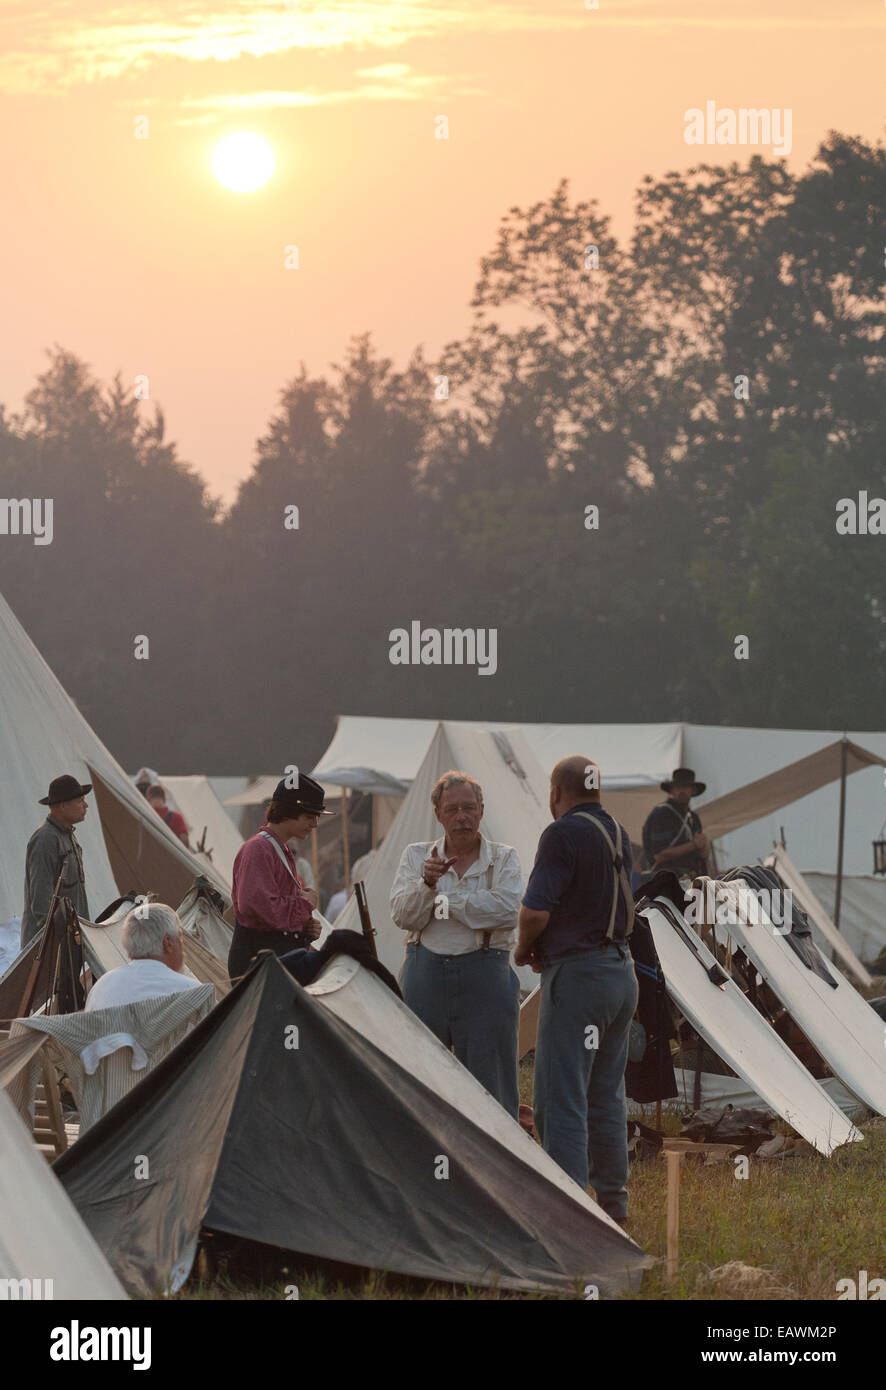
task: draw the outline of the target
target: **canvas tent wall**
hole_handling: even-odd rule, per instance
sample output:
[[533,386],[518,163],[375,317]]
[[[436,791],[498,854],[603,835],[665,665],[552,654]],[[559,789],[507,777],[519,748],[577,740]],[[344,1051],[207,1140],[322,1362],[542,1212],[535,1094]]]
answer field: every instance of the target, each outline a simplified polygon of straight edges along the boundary
[[242,836],[218,798],[208,778],[204,776],[178,776],[162,775],[159,780],[168,792],[167,804],[181,812],[188,826],[191,846],[195,851],[199,843],[205,843],[207,856],[212,867],[230,889],[232,881],[234,859],[243,842]]
[[[531,870],[539,835],[551,818],[547,805],[546,779],[519,728],[490,732],[469,728],[459,723],[439,723],[433,740],[397,816],[372,865],[366,881],[367,898],[380,960],[396,975],[403,961],[407,934],[395,926],[390,915],[390,890],[404,849],[410,843],[435,840],[444,832],[434,815],[430,797],[433,786],[443,772],[452,769],[468,771],[483,788],[485,812],[480,831],[490,839],[509,844],[517,850],[525,880]],[[351,897],[337,920],[335,926],[360,931],[355,898]],[[537,978],[526,968],[519,972],[525,987],[531,987]]]
[[84,852],[87,892],[91,911],[97,914],[120,894],[132,889],[155,892],[161,900],[174,904],[180,901],[203,866],[164,825],[90,727],[23,630],[5,601],[0,597],[0,707],[4,711],[2,740],[4,789],[0,802],[0,923],[22,914],[25,851],[28,839],[47,813],[38,803],[54,777],[66,772],[94,786],[87,818],[76,831]]
[[[650,806],[664,798],[658,786],[676,766],[690,765],[708,788],[697,804],[704,821],[706,805],[835,743],[841,732],[704,726],[676,723],[646,724],[523,724],[519,724],[546,777],[556,759],[577,751],[594,758],[602,768],[604,799],[638,842],[640,828]],[[339,715],[333,739],[316,766],[315,775],[367,790],[405,790],[415,776],[434,734],[436,721]],[[792,858],[805,868],[831,872],[835,868],[839,785],[831,782],[783,808],[762,809],[756,820],[724,833],[717,845],[719,866],[752,863],[766,854],[785,825]],[[853,775],[848,789],[844,872],[858,875],[870,869],[870,842],[882,824],[882,774],[870,767]],[[886,733],[856,732],[848,736],[886,766]],[[485,729],[504,727],[506,722],[474,722],[464,727]]]
[[[843,876],[839,931],[849,947],[861,961],[870,967],[886,948],[886,878],[869,875]],[[836,875],[806,872],[802,878],[832,920],[836,891]],[[827,953],[826,943],[812,922],[813,934],[820,949]],[[886,967],[880,972],[886,974]]]
[[765,861],[765,867],[770,868],[778,875],[779,880],[805,914],[810,924],[815,927],[818,937],[827,943],[827,948],[855,980],[863,986],[869,986],[873,983],[871,975],[845,938],[838,930],[788,855],[784,846],[778,845]]
[[[33,1139],[4,1091],[0,1089],[0,1281],[3,1285],[2,1298],[49,1298],[55,1300],[125,1300],[125,1291],[56,1177],[34,1145]],[[6,1281],[15,1281],[15,1293]],[[46,1280],[51,1280],[51,1289],[46,1292]],[[33,1280],[41,1281],[35,1292]]]
[[[721,987],[709,978],[709,969],[716,964],[714,956],[696,936],[692,947],[685,938],[695,934],[672,904],[658,898],[642,910],[649,923],[670,996],[698,1034],[778,1114],[825,1156],[846,1142],[858,1141],[863,1137],[730,978]],[[679,921],[682,931],[675,928],[674,921]]]
[[[698,880],[710,902],[720,901],[725,909],[705,914],[706,924],[715,916],[712,931],[716,944],[740,948],[783,1004],[792,1018],[836,1075],[873,1110],[886,1115],[886,1051],[884,1047],[883,1022],[845,977],[836,968],[827,969],[829,981],[808,967],[791,946],[788,935],[777,932],[762,905],[742,877],[728,881]],[[809,945],[813,956],[825,964],[813,943]]]
[[[505,1144],[458,1106],[457,1097],[432,1088],[347,1022],[348,1008],[338,1014],[292,980],[276,958],[266,956],[214,1011],[110,1113],[58,1161],[55,1171],[130,1293],[148,1296],[167,1284],[177,1264],[190,1258],[201,1226],[312,1256],[421,1278],[570,1293],[580,1279],[613,1294],[635,1285],[650,1259],[571,1184],[553,1183],[542,1170],[532,1142]],[[152,1184],[134,1181],[131,1154],[152,1154]],[[448,1180],[434,1180],[440,1154],[448,1159]],[[285,1029],[296,1029],[298,1047],[285,1046]]]

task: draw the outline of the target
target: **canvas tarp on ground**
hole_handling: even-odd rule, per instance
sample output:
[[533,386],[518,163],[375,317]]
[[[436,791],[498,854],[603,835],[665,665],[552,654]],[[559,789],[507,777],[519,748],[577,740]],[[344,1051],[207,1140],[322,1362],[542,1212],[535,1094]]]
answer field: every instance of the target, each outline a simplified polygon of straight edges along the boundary
[[775,851],[765,859],[765,867],[772,869],[807,917],[810,924],[817,929],[818,936],[826,941],[829,952],[835,952],[843,965],[860,984],[868,987],[872,981],[870,973],[828,916],[823,907],[796,868],[783,846],[776,846]]
[[[177,1263],[191,1254],[201,1226],[321,1258],[428,1279],[567,1293],[589,1282],[609,1293],[631,1286],[650,1260],[620,1231],[501,1143],[294,982],[275,957],[266,956],[163,1063],[54,1165],[58,1176],[128,1291],[144,1296],[163,1288]],[[132,1154],[151,1154],[151,1184],[138,1181],[133,1175]]]
[[717,962],[674,906],[663,898],[641,908],[649,924],[671,998],[698,1034],[769,1106],[825,1156],[846,1142],[860,1140],[862,1136],[732,980],[727,977],[722,988],[710,979],[708,972]]
[[[703,1072],[700,1079],[700,1096],[698,1108],[713,1106],[721,1107],[770,1109],[769,1104],[740,1078]],[[869,1109],[836,1076],[819,1080],[818,1084],[849,1119],[857,1123],[869,1116]],[[674,1067],[679,1096],[662,1100],[663,1108],[684,1114],[696,1110],[696,1074],[694,1070],[683,1070],[679,1065],[679,1054],[675,1054]]]
[[[125,1300],[126,1293],[56,1177],[34,1145],[34,1141],[4,1091],[0,1090],[0,1282],[4,1282],[1,1298],[50,1298],[54,1300]],[[46,1280],[52,1280],[51,1290],[46,1292]],[[14,1289],[4,1281],[16,1281]],[[33,1283],[41,1280],[36,1292]]]
[[3,711],[3,794],[0,798],[0,923],[22,914],[26,842],[47,814],[38,803],[52,780],[65,772],[94,787],[86,820],[75,830],[84,852],[87,893],[91,912],[97,915],[112,901],[126,891],[154,892],[161,901],[178,903],[200,871],[213,876],[164,825],[90,727],[22,629],[5,600],[0,597],[0,707]]
[[[716,944],[740,947],[829,1067],[860,1099],[881,1115],[886,1115],[886,1052],[882,1020],[839,971],[829,971],[833,985],[807,966],[790,946],[788,935],[776,932],[758,897],[742,877],[726,882],[700,878],[694,882],[712,907],[719,901],[723,906],[704,913],[706,924],[716,916],[712,929]],[[808,949],[820,959],[815,943],[808,942]],[[728,921],[721,924],[720,917],[728,915]]]
[[[480,832],[492,840],[512,845],[518,852],[525,883],[533,864],[539,836],[550,817],[546,800],[545,779],[519,728],[489,733],[449,722],[438,725],[433,741],[394,822],[376,856],[366,880],[366,893],[380,960],[396,975],[404,959],[407,933],[395,926],[390,914],[390,893],[403,850],[408,844],[436,839],[444,831],[434,814],[430,799],[432,788],[442,773],[451,769],[465,770],[477,779],[483,789],[485,810]],[[356,901],[351,897],[337,920],[335,926],[360,931]],[[530,968],[518,972],[525,987],[532,987],[536,979]]]
[[208,778],[204,776],[163,776],[159,780],[167,792],[167,804],[182,814],[188,827],[191,847],[196,851],[201,843],[212,867],[230,890],[234,859],[243,843],[242,836],[217,796]]

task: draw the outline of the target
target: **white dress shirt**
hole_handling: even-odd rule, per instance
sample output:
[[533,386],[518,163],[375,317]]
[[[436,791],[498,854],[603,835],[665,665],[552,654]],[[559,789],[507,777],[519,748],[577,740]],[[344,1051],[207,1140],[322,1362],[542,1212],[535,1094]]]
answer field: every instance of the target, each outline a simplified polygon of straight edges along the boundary
[[163,961],[152,958],[137,958],[124,965],[108,971],[96,981],[86,997],[85,1011],[115,1007],[150,998],[162,996],[199,987],[200,982],[191,975],[173,971]]
[[428,888],[422,876],[424,863],[436,846],[439,857],[446,858],[443,835],[438,841],[412,844],[404,850],[391,892],[391,915],[396,925],[409,933],[409,942],[420,940],[423,946],[434,953],[450,955],[464,954],[482,948],[482,932],[491,932],[490,949],[510,950],[514,940],[516,920],[523,892],[522,877],[518,855],[514,848],[493,842],[482,836],[479,856],[459,879],[453,866],[439,877],[436,888]]

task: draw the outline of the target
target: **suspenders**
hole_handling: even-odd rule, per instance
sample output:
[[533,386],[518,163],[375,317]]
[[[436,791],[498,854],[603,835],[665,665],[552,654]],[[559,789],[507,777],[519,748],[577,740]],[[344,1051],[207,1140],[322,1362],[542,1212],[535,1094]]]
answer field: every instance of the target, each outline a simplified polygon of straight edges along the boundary
[[576,815],[594,825],[603,836],[610,853],[614,875],[612,904],[606,938],[611,941],[613,939],[617,906],[620,891],[624,899],[626,915],[626,925],[625,934],[626,938],[631,934],[635,915],[633,897],[622,854],[622,829],[616,822],[617,850],[607,831],[598,818],[588,813],[579,811]]

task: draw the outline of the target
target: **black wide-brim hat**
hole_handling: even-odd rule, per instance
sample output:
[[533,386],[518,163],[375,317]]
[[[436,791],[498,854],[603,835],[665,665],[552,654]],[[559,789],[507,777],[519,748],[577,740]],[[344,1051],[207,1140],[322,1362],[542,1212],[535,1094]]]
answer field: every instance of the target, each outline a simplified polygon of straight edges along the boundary
[[77,779],[70,775],[63,775],[54,779],[50,784],[48,795],[40,799],[38,804],[51,806],[80,798],[92,791],[92,784],[81,785]]
[[273,795],[273,801],[296,816],[300,814],[323,815],[331,815],[335,813],[325,810],[324,803],[325,793],[320,784],[308,775],[299,772],[296,786],[289,786],[285,778],[278,783]]
[[660,785],[662,789],[668,792],[672,791],[675,786],[693,786],[693,796],[701,795],[706,789],[706,784],[696,780],[694,770],[687,768],[679,768],[674,770],[672,779],[663,781]]

